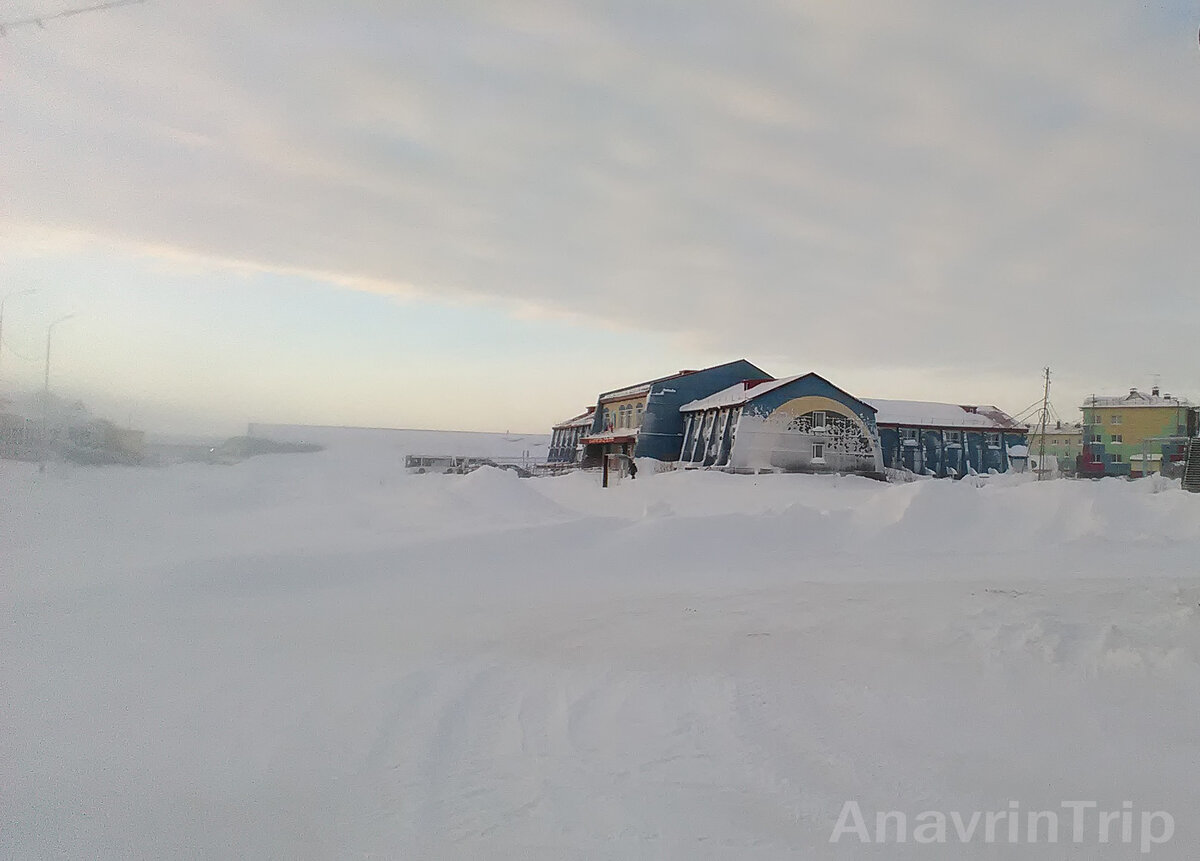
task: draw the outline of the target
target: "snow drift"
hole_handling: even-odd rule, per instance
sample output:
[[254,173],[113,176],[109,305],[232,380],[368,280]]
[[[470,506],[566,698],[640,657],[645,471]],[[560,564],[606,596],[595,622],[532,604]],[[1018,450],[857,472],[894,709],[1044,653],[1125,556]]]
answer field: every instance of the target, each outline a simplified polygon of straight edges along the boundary
[[319,454],[265,456],[224,468],[194,464],[155,470],[0,464],[0,554],[5,592],[0,663],[7,704],[1,741],[0,852],[9,857],[234,856],[448,858],[987,858],[1130,857],[1128,845],[950,847],[829,845],[829,834],[846,799],[879,810],[1047,808],[1073,798],[1173,812],[1177,834],[1152,857],[1189,858],[1199,853],[1196,713],[1200,713],[1200,499],[1159,480],[1033,483],[1014,476],[892,485],[834,476],[649,473],[604,491],[592,474],[525,480],[491,468],[465,476],[404,474],[404,443],[391,436],[377,445],[335,439]]

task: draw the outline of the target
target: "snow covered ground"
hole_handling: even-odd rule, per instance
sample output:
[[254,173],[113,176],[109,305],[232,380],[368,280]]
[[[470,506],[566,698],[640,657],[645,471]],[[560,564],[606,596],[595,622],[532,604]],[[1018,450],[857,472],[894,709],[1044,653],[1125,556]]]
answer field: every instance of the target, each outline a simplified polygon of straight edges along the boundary
[[[892,486],[846,477],[650,474],[603,491],[592,474],[524,480],[492,468],[465,476],[405,475],[402,438],[332,436],[321,453],[263,456],[230,467],[187,464],[160,469],[48,467],[0,461],[0,688],[0,852],[4,857],[581,858],[782,859],[835,858],[1140,858],[1136,818],[1134,843],[1098,843],[1094,818],[1076,845],[1064,801],[1094,800],[1102,810],[1170,811],[1176,832],[1148,858],[1200,858],[1200,499],[1163,482],[924,481]],[[984,843],[915,844],[863,845],[852,835],[828,842],[845,801],[857,801],[874,831],[875,811],[948,811],[1061,810],[1059,844]]]

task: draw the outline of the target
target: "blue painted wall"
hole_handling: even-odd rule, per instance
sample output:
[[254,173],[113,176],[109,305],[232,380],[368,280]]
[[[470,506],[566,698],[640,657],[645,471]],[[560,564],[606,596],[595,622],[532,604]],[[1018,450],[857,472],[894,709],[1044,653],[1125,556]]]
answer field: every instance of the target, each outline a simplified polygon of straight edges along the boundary
[[[1027,434],[1021,433],[1006,433],[1003,434],[1004,446],[1004,453],[1007,454],[1013,446],[1020,445],[1028,446],[1028,438]],[[1003,471],[1007,471],[1011,468],[1006,455],[1004,458],[1004,467]]]
[[670,378],[652,384],[635,453],[636,457],[649,457],[664,461],[677,461],[681,450],[685,419],[678,408],[688,402],[706,397],[744,380],[767,378],[769,374],[746,360],[740,360],[702,370],[684,377]]
[[[925,474],[927,470],[940,477],[968,474],[972,470],[983,474],[993,469],[999,472],[1007,472],[1010,467],[1006,453],[1013,445],[1026,445],[1026,435],[1019,433],[1003,433],[1003,447],[994,449],[986,445],[986,431],[964,430],[962,448],[946,447],[943,454],[943,429],[914,426],[920,432],[918,446],[902,446],[898,428],[889,427],[880,428],[880,436],[886,467],[904,469]],[[918,450],[925,456],[922,468],[918,470]]]

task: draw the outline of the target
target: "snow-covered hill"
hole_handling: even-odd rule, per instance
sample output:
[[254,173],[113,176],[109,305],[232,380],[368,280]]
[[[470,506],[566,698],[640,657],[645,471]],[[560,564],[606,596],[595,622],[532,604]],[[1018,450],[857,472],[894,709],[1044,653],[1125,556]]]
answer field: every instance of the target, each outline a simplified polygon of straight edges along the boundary
[[464,476],[407,476],[391,441],[371,446],[342,437],[317,454],[269,455],[231,466],[181,465],[163,469],[49,467],[0,462],[0,556],[5,598],[0,618],[0,669],[6,704],[0,741],[0,853],[6,857],[669,858],[1130,858],[1137,845],[1072,842],[1066,810],[1059,845],[947,845],[828,843],[843,803],[855,799],[873,824],[876,811],[1048,809],[1075,798],[1173,813],[1176,835],[1150,857],[1191,858],[1200,853],[1200,734],[1200,499],[1165,483],[969,481],[888,485],[852,478],[668,473],[601,489],[592,474],[524,480],[492,468]]

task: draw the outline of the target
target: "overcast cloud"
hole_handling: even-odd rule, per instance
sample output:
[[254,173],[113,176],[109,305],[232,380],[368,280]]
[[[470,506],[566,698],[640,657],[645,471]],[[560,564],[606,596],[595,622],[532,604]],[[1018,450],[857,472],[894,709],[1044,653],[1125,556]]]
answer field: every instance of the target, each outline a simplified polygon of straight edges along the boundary
[[[138,247],[309,275],[353,288],[499,300],[522,313],[578,315],[685,337],[707,351],[792,359],[779,373],[828,368],[1027,375],[1046,362],[1101,383],[1140,384],[1151,370],[1196,388],[1200,202],[1200,54],[1192,4],[1101,2],[601,3],[152,2],[6,37],[1,106],[5,229],[76,231]],[[13,14],[54,3],[12,3]]]

